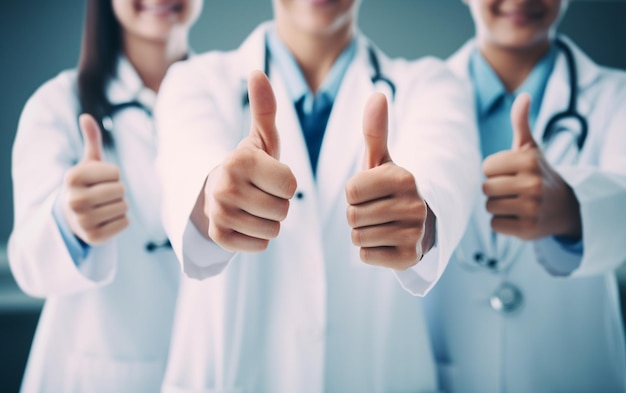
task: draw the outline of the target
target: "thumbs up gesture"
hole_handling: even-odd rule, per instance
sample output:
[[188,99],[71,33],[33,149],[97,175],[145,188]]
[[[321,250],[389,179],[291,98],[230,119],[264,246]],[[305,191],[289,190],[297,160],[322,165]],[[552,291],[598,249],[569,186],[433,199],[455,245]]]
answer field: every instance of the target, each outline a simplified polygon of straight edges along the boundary
[[279,162],[280,147],[279,138],[275,123],[276,103],[271,84],[263,72],[255,71],[250,75],[248,84],[251,114],[251,130],[249,135],[239,143],[238,147],[227,156],[223,162],[210,173],[205,184],[203,212],[208,221],[208,236],[216,243],[226,250],[256,252],[264,250],[272,239],[279,235],[280,223],[286,218],[289,207],[289,201],[294,195],[297,185],[295,177],[289,167]]
[[545,159],[540,149],[533,138],[529,123],[530,96],[524,92],[516,98],[511,110],[511,120],[513,128],[513,144],[511,150],[496,153],[486,158],[483,164],[483,171],[487,178],[483,185],[483,191],[488,198],[486,208],[493,216],[491,223],[493,230],[499,233],[515,236],[525,240],[530,240],[553,235],[559,235],[580,238],[582,233],[579,203],[572,189],[551,166]]
[[75,235],[90,245],[102,244],[128,226],[129,222],[126,214],[128,206],[124,199],[125,190],[120,180],[120,174],[118,168],[114,165],[103,161],[101,134],[98,124],[90,114],[84,114],[79,117],[79,123],[84,143],[84,151],[82,160],[67,172],[64,179],[61,203],[65,219]]
[[352,243],[360,248],[360,256],[362,261],[369,264],[387,267],[397,270],[404,270],[414,265],[421,259],[422,255],[432,247],[434,236],[434,216],[420,195],[413,175],[408,171],[394,164],[391,159],[387,145],[388,123],[388,113],[386,97],[382,94],[376,92],[369,100],[364,111],[363,132],[365,143],[365,152],[363,162],[364,169],[350,179],[345,189],[348,204],[347,213],[347,220],[352,229]]

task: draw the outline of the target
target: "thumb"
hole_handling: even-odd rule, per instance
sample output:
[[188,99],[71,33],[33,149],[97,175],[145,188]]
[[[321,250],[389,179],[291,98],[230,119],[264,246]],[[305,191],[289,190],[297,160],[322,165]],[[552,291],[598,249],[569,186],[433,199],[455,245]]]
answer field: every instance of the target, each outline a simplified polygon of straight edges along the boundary
[[515,100],[511,109],[511,122],[513,130],[513,141],[512,150],[517,150],[527,145],[530,147],[537,147],[536,143],[533,138],[529,122],[529,115],[531,99],[528,93],[521,93]]
[[391,160],[387,145],[388,129],[388,115],[387,100],[385,95],[381,93],[374,93],[369,99],[365,107],[363,122],[363,132],[365,143],[365,149],[364,164],[368,170],[383,164]]
[[280,141],[275,122],[276,112],[276,102],[272,87],[268,78],[263,72],[256,70],[251,73],[248,80],[248,87],[251,115],[251,130],[250,135],[254,140],[253,142],[258,148],[263,150],[271,156],[278,160],[280,155]]
[[82,114],[79,118],[79,123],[84,143],[84,148],[83,161],[101,161],[103,156],[102,149],[102,138],[100,128],[93,116],[89,114]]

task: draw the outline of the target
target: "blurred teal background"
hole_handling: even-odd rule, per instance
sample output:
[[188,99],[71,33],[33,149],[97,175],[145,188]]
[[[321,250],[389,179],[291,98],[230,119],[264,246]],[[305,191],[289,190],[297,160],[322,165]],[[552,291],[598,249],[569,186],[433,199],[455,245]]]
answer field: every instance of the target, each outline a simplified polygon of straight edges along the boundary
[[[75,67],[78,59],[84,4],[78,0],[32,0],[20,1],[0,0],[0,124],[0,392],[17,391],[42,301],[27,298],[20,294],[11,278],[6,262],[5,244],[11,230],[13,221],[10,165],[12,145],[20,112],[28,97],[43,83],[64,69]],[[466,7],[460,0],[363,0],[360,16],[361,30],[390,55],[412,58],[428,55],[447,57],[473,34],[472,22]],[[573,1],[560,29],[577,43],[600,64],[626,69],[626,1],[588,1]],[[197,53],[212,49],[234,49],[258,23],[271,17],[271,0],[205,0],[204,10],[191,35],[192,47]]]

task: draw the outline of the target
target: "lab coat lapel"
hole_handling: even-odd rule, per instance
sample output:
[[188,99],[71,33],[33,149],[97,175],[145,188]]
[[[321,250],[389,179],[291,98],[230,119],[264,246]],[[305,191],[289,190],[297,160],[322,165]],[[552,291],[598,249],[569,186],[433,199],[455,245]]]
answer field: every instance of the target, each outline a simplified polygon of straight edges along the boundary
[[237,75],[240,75],[240,93],[235,99],[241,100],[242,116],[242,138],[249,134],[251,122],[250,111],[249,104],[244,102],[244,98],[247,92],[247,80],[249,75],[252,70],[264,70],[265,56],[265,39],[267,30],[272,24],[272,22],[266,22],[259,25],[240,46],[237,51],[238,59],[235,63]]
[[[276,125],[280,137],[281,147],[281,154],[280,161],[289,166],[296,178],[298,185],[298,189],[310,203],[317,204],[316,189],[308,157],[308,153],[300,125],[295,111],[294,104],[288,93],[279,70],[270,65],[270,79],[276,99],[277,107]],[[253,69],[263,70],[265,61],[265,39],[267,30],[272,26],[272,21],[260,25],[239,48],[240,57],[236,64],[240,67],[238,71],[241,76],[242,92],[242,97],[247,88],[247,77]],[[249,105],[246,105],[243,118],[244,136],[249,132],[250,124],[250,118]],[[312,223],[307,223],[311,228],[316,226]]]
[[345,202],[345,185],[347,181],[360,167],[363,149],[362,122],[365,103],[374,90],[369,73],[369,64],[365,39],[359,38],[357,52],[345,75],[332,109],[321,148],[317,174],[318,191],[322,222],[325,223],[329,220],[329,216],[338,200]]
[[[491,215],[485,208],[487,197],[481,192],[475,202],[473,215],[468,228],[456,252],[457,257],[471,265],[478,266],[484,266],[488,259],[495,258],[498,263],[498,269],[504,270],[514,259],[524,245],[521,241],[509,236],[495,235],[491,227]],[[460,79],[471,81],[469,66],[470,56],[477,46],[474,38],[467,42],[447,60],[447,65]],[[486,254],[481,264],[476,263],[473,258],[480,253]]]
[[460,78],[466,80],[470,80],[469,67],[469,61],[472,51],[476,48],[476,44],[474,38],[468,41],[449,58],[446,62],[448,66],[453,72],[456,75]]
[[[301,127],[293,103],[278,69],[274,68],[270,72],[277,103],[277,110],[276,125],[279,133],[281,145],[281,152],[280,161],[289,166],[296,178],[298,186],[297,191],[302,193],[309,203],[313,203],[312,207],[317,205],[316,188],[309,160],[308,152]],[[312,228],[317,227],[312,223],[306,224]]]

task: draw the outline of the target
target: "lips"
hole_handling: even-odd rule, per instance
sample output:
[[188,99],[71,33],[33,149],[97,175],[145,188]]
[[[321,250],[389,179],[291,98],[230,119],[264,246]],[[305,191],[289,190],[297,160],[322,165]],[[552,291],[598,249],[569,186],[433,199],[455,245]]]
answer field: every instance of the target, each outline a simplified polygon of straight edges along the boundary
[[545,13],[544,11],[536,9],[529,9],[520,8],[516,9],[502,9],[498,10],[498,16],[508,19],[517,24],[524,24],[540,20],[544,17]]
[[314,6],[326,6],[337,2],[337,0],[304,0],[304,2]]
[[172,14],[179,13],[183,8],[183,3],[176,1],[170,1],[168,2],[141,2],[137,4],[138,11],[144,12],[152,14],[156,16],[167,16]]

